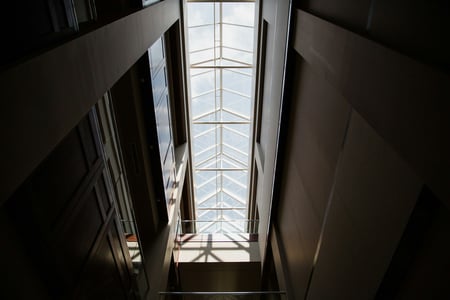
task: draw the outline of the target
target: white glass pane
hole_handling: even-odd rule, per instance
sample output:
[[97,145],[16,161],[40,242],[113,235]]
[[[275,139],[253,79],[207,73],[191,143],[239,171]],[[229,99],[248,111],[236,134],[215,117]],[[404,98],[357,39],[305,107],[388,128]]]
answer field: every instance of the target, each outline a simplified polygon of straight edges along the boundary
[[221,121],[224,122],[249,122],[249,119],[244,116],[237,114],[234,112],[223,109],[220,113]]
[[204,94],[202,95],[191,99],[191,111],[194,119],[198,116],[214,113],[215,111],[216,105],[215,101],[216,97],[214,92],[210,92],[212,93]]
[[224,24],[223,27],[222,37],[223,45],[228,47],[251,51],[253,50],[253,36],[254,32],[253,28],[246,27],[234,25]]
[[224,60],[225,59],[242,62],[242,63],[247,64],[252,64],[253,60],[253,56],[252,53],[249,53],[244,51],[223,47],[222,52]]
[[207,180],[207,181],[200,185],[196,185],[195,194],[196,192],[196,198],[197,204],[212,197],[216,197],[217,191],[217,180],[215,180],[215,172],[208,172],[211,177],[209,178],[212,180]]
[[255,8],[254,3],[223,3],[222,10],[223,22],[228,23],[250,26],[254,26]]
[[196,124],[192,126],[194,127],[194,132],[196,131],[198,127],[205,128],[200,133],[194,136],[193,140],[194,148],[194,152],[197,153],[209,148],[212,145],[216,144],[216,136],[215,125]]
[[223,108],[228,111],[235,112],[249,119],[250,119],[251,115],[251,101],[249,97],[245,97],[241,95],[224,90],[223,93]]
[[[197,219],[200,221],[208,221],[215,220],[217,219],[219,215],[218,215],[217,211],[211,210],[207,211],[197,211]],[[199,223],[199,226],[204,226],[208,224],[203,223]]]
[[218,111],[215,112],[210,114],[204,115],[199,116],[193,119],[196,122],[194,123],[203,122],[219,122],[220,120],[220,112]]
[[218,150],[219,151],[218,148],[214,147],[215,152],[204,160],[195,162],[198,169],[212,169],[219,168],[220,166],[220,160],[221,162],[220,155],[217,154]]
[[212,197],[206,199],[206,200],[197,203],[197,208],[203,209],[208,208],[218,208],[217,196],[215,193]]
[[[190,64],[197,64],[214,60],[214,49],[206,49],[208,50],[197,51],[199,52],[194,52],[190,54]],[[212,65],[213,65],[212,61],[211,64]]]
[[201,232],[245,232],[247,223],[242,221],[233,223],[226,220],[244,220],[248,218],[248,185],[250,141],[250,122],[252,118],[252,94],[254,22],[254,3],[196,3],[188,2],[188,37],[190,68],[190,92],[191,130],[196,210],[196,219],[213,222],[198,222],[197,229]]
[[239,162],[223,154],[220,154],[220,163],[222,168],[235,169],[246,169],[247,167],[247,165]]
[[189,3],[187,11],[188,13],[189,26],[195,26],[209,24],[213,24],[214,22],[214,4],[212,3]]
[[211,159],[215,158],[215,157],[217,153],[217,146],[215,145],[213,145],[208,148],[200,152],[195,153],[194,159],[194,163],[198,168],[202,167],[202,162],[206,162],[210,160]]
[[166,92],[167,83],[166,82],[166,73],[165,68],[160,68],[152,78],[152,84],[153,100],[156,107],[162,100],[163,96]]
[[196,76],[203,73],[208,72],[208,70],[205,71],[205,69],[199,69],[191,68],[190,67],[189,72],[190,77]]
[[238,208],[245,210],[247,209],[246,204],[239,200],[229,195],[225,192],[224,193],[223,200],[225,204],[229,207],[233,207]]
[[196,27],[188,29],[189,35],[189,41],[188,43],[190,52],[198,50],[202,50],[214,47],[214,25],[205,25],[207,26]]
[[202,94],[213,91],[215,88],[215,81],[214,74],[215,74],[213,70],[209,71],[204,71],[204,72],[197,75],[191,77],[191,95],[192,97],[196,97]]
[[[227,199],[229,200],[233,198],[234,199],[241,202],[240,206],[246,206],[245,200],[247,197],[247,172],[243,171],[225,171],[222,180],[222,187],[224,192],[226,192],[229,197]],[[228,204],[233,207],[235,206],[231,200]]]
[[223,73],[223,88],[226,89],[237,92],[246,96],[250,97],[251,93],[252,83],[252,79],[250,76],[243,74],[238,70],[232,69],[224,69],[222,75]]
[[[237,210],[225,210],[227,211],[223,211],[222,217],[227,220],[241,220],[246,218],[246,214],[245,211]],[[239,223],[234,222],[230,222],[229,225],[234,227],[234,229],[234,230],[238,230],[239,229],[235,227],[239,225]],[[229,230],[233,230],[233,229],[229,229]]]
[[243,164],[246,164],[247,166],[248,158],[248,153],[243,153],[237,149],[226,145],[223,145],[223,153],[228,156],[238,161]]
[[224,58],[220,60],[219,65],[219,66],[226,67],[247,67],[250,65],[243,61],[236,61],[225,58]]
[[[246,126],[247,128],[242,128],[242,126],[236,125],[223,125],[222,134],[222,143],[226,145],[244,152],[248,152],[249,140],[249,125]],[[240,126],[243,131],[242,131],[238,130]]]
[[151,72],[152,76],[156,76],[156,71],[161,64],[162,66],[162,64],[164,60],[164,52],[163,43],[161,38],[159,38],[150,48],[148,52],[149,52],[149,57]]

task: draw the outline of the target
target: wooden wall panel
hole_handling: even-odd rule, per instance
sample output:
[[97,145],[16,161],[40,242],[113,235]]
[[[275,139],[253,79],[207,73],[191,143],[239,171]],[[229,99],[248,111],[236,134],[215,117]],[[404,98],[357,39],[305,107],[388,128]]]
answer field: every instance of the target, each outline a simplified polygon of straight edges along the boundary
[[300,299],[305,295],[310,275],[314,265],[314,258],[334,179],[336,165],[339,157],[346,130],[350,110],[350,106],[335,89],[316,73],[298,54],[295,58],[294,86],[289,110],[290,114],[289,130],[287,137],[286,152],[284,157],[280,199],[278,208],[277,223],[288,263],[285,267],[289,274],[289,278],[296,281],[294,288],[295,298]]
[[[444,138],[450,129],[448,118],[449,106],[445,100],[450,93],[448,76],[445,72],[445,56],[429,54],[427,61],[437,65],[426,65],[380,44],[400,37],[395,48],[402,52],[403,39],[408,40],[415,57],[439,47],[435,33],[427,37],[430,44],[419,46],[409,38],[408,25],[401,22],[419,13],[419,7],[431,5],[423,10],[426,18],[438,18],[417,32],[419,36],[440,27],[443,13],[433,13],[437,6],[442,7],[443,3],[427,4],[415,1],[404,13],[397,5],[381,1],[372,1],[372,14],[366,16],[377,36],[378,43],[347,30],[359,31],[350,25],[352,10],[341,7],[343,21],[329,17],[332,13],[316,14],[339,25],[333,24],[298,9],[292,47],[301,57],[303,65],[296,65],[294,72],[302,72],[302,76],[293,77],[292,87],[299,89],[294,103],[301,107],[309,97],[316,96],[310,108],[303,111],[308,118],[302,120],[302,111],[294,108],[291,113],[291,123],[288,129],[282,186],[277,223],[279,230],[277,245],[287,262],[280,261],[290,276],[286,280],[292,282],[291,294],[293,298],[303,297],[304,288],[296,279],[307,276],[306,267],[311,267],[310,284],[306,287],[308,299],[370,299],[374,297],[395,251],[423,183],[427,183],[447,207],[449,190],[444,178],[448,178],[448,145]],[[328,143],[317,143],[316,137],[321,137],[327,142],[333,141],[333,137],[320,130],[321,126],[329,126],[338,114],[335,108],[327,114],[322,103],[327,99],[325,90],[332,90],[335,100],[339,99],[353,112],[342,154],[324,151]],[[331,197],[319,230],[311,215],[317,214],[314,208],[321,207],[321,193],[328,189]],[[323,170],[321,161],[330,163],[329,158],[338,158],[337,171],[331,175]],[[389,22],[394,23],[392,35],[386,34],[390,27]],[[319,5],[316,10],[338,9]],[[322,3],[319,1],[303,1],[304,5]],[[381,11],[391,9],[385,20]],[[315,246],[317,261],[310,257]],[[363,34],[370,36],[370,30],[365,29]],[[293,197],[307,202],[294,202]],[[307,69],[316,77],[308,77]],[[411,26],[418,26],[418,19]]]
[[[0,248],[0,264],[3,273],[2,280],[0,284],[0,297],[7,299],[48,299],[50,295],[45,285],[45,278],[40,277],[36,267],[30,254],[32,250],[26,247],[21,231],[16,229],[10,215],[2,206],[0,212],[0,233],[2,237],[2,245]],[[20,272],[15,271],[20,269]]]
[[337,168],[335,187],[323,233],[316,266],[313,271],[312,279],[307,299],[373,299],[389,264],[421,190],[422,183],[414,172],[376,133],[359,114],[353,111],[342,156]]
[[450,259],[448,255],[450,251],[450,241],[448,237],[450,230],[450,209],[434,196],[428,187],[424,186],[397,247],[388,269],[379,288],[375,299],[379,300],[408,299],[450,299],[450,287],[447,282],[450,275]]
[[260,288],[260,262],[224,262],[202,263],[193,263],[180,263],[179,268],[180,279],[182,290],[187,292],[194,291],[213,291],[217,292],[248,291],[258,291]]
[[422,0],[402,0],[398,1],[380,0],[366,0],[362,1],[354,0],[339,1],[335,0],[296,0],[296,7],[337,25],[362,35],[390,48],[419,60],[434,65],[449,72],[450,60],[449,54],[450,42],[444,37],[449,35],[450,21],[450,3],[445,0],[430,1]]
[[373,14],[368,28],[370,37],[388,46],[401,52],[436,66],[445,68],[448,74],[450,66],[450,41],[444,37],[450,36],[450,3],[445,0],[428,1],[424,0],[416,0],[412,1],[406,0],[397,1],[381,0],[375,0],[373,7]]
[[341,1],[331,0],[296,0],[296,7],[306,11],[322,18],[358,32],[362,32],[366,29],[367,21],[370,13],[372,0],[345,0]]
[[1,164],[9,173],[0,188],[0,201],[6,200],[12,193],[83,117],[104,93],[127,71],[158,37],[180,18],[179,0],[165,0],[100,28],[2,72],[0,76],[0,88],[2,92],[2,98],[0,135],[3,142]]
[[[97,116],[98,116],[102,144],[104,151],[107,168],[111,177],[111,181],[115,194],[115,198],[119,215],[123,222],[124,231],[128,233],[136,234],[133,223],[134,221],[132,206],[130,204],[130,200],[129,191],[122,159],[122,150],[120,147],[116,123],[110,93],[106,93],[99,101],[96,105]],[[99,192],[103,195],[107,195],[107,188],[106,183],[104,180],[98,186]],[[105,202],[104,205],[105,210],[109,209],[111,203]],[[106,197],[102,197],[102,199],[109,199]]]
[[[117,258],[115,254],[117,245],[114,242],[112,235],[106,233],[101,239],[98,249],[93,255],[79,284],[78,290],[74,295],[74,299],[114,299],[128,299],[127,286],[124,285],[121,278],[118,266]],[[99,280],[99,278],[104,278],[104,280]]]
[[[13,246],[28,264],[25,275],[30,276],[24,280],[34,286],[37,293],[45,293],[54,298],[74,298],[79,293],[84,293],[83,299],[92,299],[94,290],[90,290],[82,283],[90,272],[98,269],[95,259],[99,256],[109,256],[108,252],[103,253],[101,241],[107,237],[110,241],[110,251],[115,259],[107,263],[109,269],[119,274],[120,286],[105,276],[92,278],[90,285],[96,285],[95,293],[105,296],[109,291],[107,287],[117,287],[124,296],[120,299],[127,299],[132,294],[131,261],[126,247],[122,229],[116,219],[115,207],[112,203],[112,191],[109,181],[109,174],[105,168],[96,120],[93,113],[82,119],[78,126],[73,130],[1,208],[8,219],[9,227],[14,229],[18,235],[12,240]],[[22,271],[10,265],[4,272],[11,273],[13,278]],[[16,298],[17,295],[1,294],[6,298]],[[107,191],[100,191],[103,184]],[[9,288],[6,293],[12,292]],[[105,288],[100,288],[103,284]]]
[[302,11],[297,11],[297,23],[294,42],[294,48],[315,70],[330,82],[345,98],[357,112],[361,114],[376,131],[420,174],[438,196],[443,199],[449,199],[450,191],[446,180],[449,176],[450,164],[449,153],[450,145],[445,138],[450,131],[450,123],[447,116],[450,112],[450,103],[444,99],[450,98],[449,76],[441,71],[412,59]]

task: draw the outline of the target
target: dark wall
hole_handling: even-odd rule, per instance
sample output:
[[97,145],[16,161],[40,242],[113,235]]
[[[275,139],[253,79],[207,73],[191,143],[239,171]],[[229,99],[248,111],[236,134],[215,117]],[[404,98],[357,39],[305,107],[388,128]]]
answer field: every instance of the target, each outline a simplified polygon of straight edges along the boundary
[[354,0],[337,1],[331,0],[296,0],[296,7],[357,33],[361,34],[382,44],[414,58],[443,69],[448,73],[450,65],[450,42],[446,37],[450,35],[450,2],[443,0],[435,0],[431,1],[423,0],[402,0],[398,1],[380,0],[366,0],[362,1]]
[[1,27],[0,31],[2,38],[2,46],[0,60],[1,67],[35,51],[43,48],[68,35],[75,33],[75,27],[66,13],[63,1],[58,0],[52,1],[38,0],[40,1],[24,1],[18,2],[12,1],[8,1],[2,4],[2,9],[0,13],[1,21],[0,20]]
[[450,289],[447,282],[450,277],[450,260],[446,258],[450,250],[450,243],[448,236],[450,229],[450,210],[430,191],[428,187],[424,187],[413,211],[388,269],[378,290],[376,299],[384,300],[397,299],[448,299],[450,295]]
[[107,23],[118,19],[142,7],[142,2],[138,0],[118,0],[108,1],[102,0],[90,1],[96,5],[92,5],[86,0],[76,0],[72,1],[62,0],[26,0],[24,1],[7,1],[2,4],[2,9],[0,13],[0,31],[2,38],[2,47],[0,51],[0,68],[10,66],[31,56],[36,55],[71,39]]
[[29,175],[104,94],[147,50],[149,46],[180,18],[179,2],[175,0],[165,0],[79,37],[58,47],[49,50],[41,55],[26,60],[0,73],[0,85],[2,93],[0,134],[4,145],[1,165],[11,171],[0,187],[0,201],[7,199]]
[[296,280],[295,286],[297,291],[294,298],[300,299],[304,297],[312,268],[314,263],[314,258],[334,179],[335,171],[347,127],[350,107],[334,89],[323,79],[315,74],[305,61],[296,55],[294,81],[297,85],[292,90],[292,104],[290,108],[290,119],[284,163],[284,171],[281,183],[281,197],[278,209],[277,223],[280,233],[280,237],[284,242],[286,259],[289,263],[286,267],[289,277]]
[[109,177],[102,154],[95,118],[92,116],[84,118],[40,165],[36,170],[1,208],[3,226],[1,228],[7,247],[1,247],[1,258],[7,280],[2,282],[1,298],[29,299],[32,294],[36,293],[36,298],[119,299],[128,299],[132,294],[132,279],[131,262],[113,202]]
[[361,1],[353,0],[336,1],[332,0],[297,0],[295,3],[295,7],[306,11],[344,27],[345,27],[357,32],[365,32],[372,0],[365,0]]
[[[437,166],[447,164],[446,143],[442,142],[450,127],[446,121],[447,107],[444,103],[448,93],[448,49],[447,33],[449,26],[447,3],[443,1],[350,1],[313,0],[296,2],[294,6],[302,10],[295,11],[287,90],[285,96],[287,124],[285,128],[281,164],[282,173],[274,223],[278,238],[274,241],[281,250],[279,259],[292,299],[372,299],[376,295],[409,222],[424,182],[429,183],[437,194],[441,205],[448,206],[446,185],[440,182],[446,171]],[[425,280],[421,272],[442,274],[442,269],[434,260],[446,265],[448,260],[442,251],[435,251],[436,257],[430,258],[431,249],[446,248],[447,244],[441,237],[448,233],[448,215],[440,213],[431,229],[411,266],[402,285],[398,299],[405,299],[432,286],[442,289],[439,281]]]

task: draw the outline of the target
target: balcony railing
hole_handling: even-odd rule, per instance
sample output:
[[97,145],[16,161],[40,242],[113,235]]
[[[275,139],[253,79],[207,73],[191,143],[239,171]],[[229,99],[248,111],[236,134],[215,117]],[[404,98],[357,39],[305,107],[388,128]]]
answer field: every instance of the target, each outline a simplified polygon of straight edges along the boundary
[[209,299],[213,300],[224,299],[241,299],[245,300],[256,299],[260,300],[261,299],[282,300],[287,299],[286,292],[284,291],[242,291],[238,292],[159,292],[159,300],[178,299]]
[[256,234],[258,230],[258,220],[250,220],[247,219],[243,220],[180,220],[178,226],[177,231],[178,235],[191,234]]

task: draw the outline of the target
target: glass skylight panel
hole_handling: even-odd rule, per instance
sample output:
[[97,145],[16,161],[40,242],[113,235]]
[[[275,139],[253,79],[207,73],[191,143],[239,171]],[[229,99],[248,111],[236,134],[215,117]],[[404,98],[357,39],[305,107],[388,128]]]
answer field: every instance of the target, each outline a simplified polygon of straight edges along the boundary
[[250,143],[253,102],[252,92],[253,72],[253,51],[255,6],[253,2],[203,2],[187,1],[187,24],[190,84],[191,140],[195,193],[196,219],[200,221],[197,226],[199,232],[244,232],[247,225],[245,221],[248,217]]

